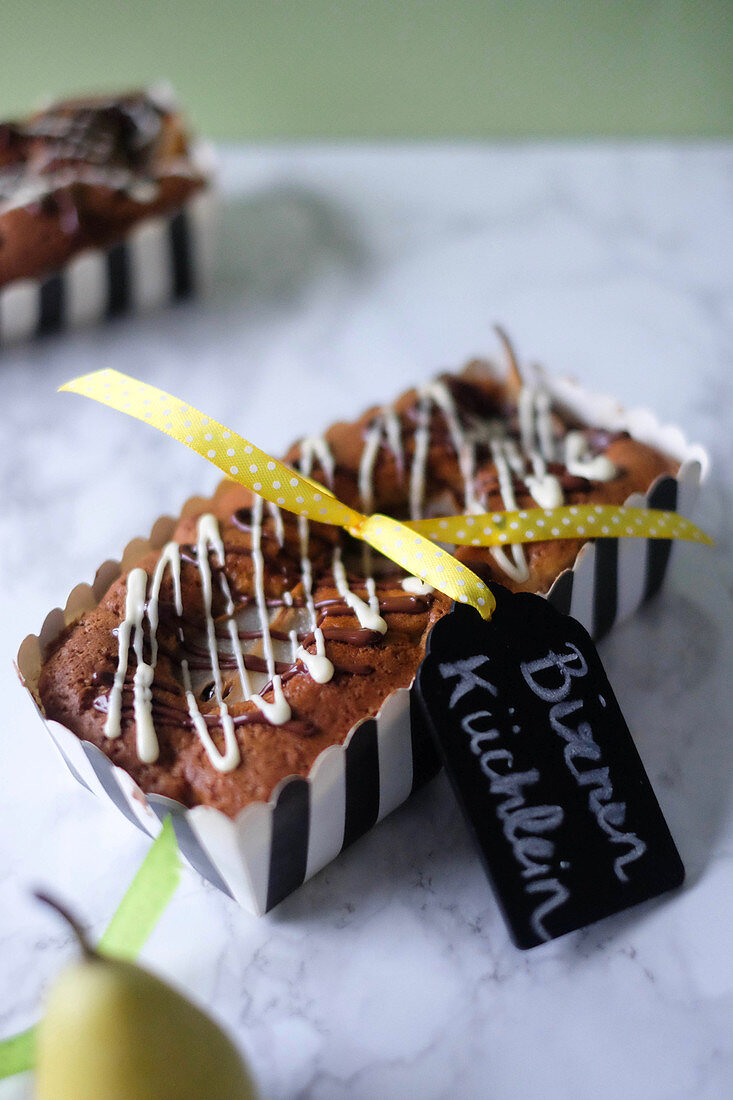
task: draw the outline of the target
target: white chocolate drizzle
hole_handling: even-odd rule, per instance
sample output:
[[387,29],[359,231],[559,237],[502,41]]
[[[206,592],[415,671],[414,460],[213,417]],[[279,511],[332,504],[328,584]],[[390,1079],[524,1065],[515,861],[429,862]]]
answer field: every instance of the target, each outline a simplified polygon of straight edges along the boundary
[[[133,645],[137,663],[133,681],[133,703],[136,728],[136,752],[143,763],[154,763],[160,753],[152,717],[152,687],[158,652],[157,634],[159,593],[166,567],[170,567],[173,576],[174,598],[177,611],[182,614],[179,549],[175,543],[168,543],[163,549],[154,573],[146,614],[147,575],[144,570],[137,568],[130,571],[127,584],[125,617],[118,630],[118,663],[112,688],[109,695],[107,716],[104,728],[105,736],[110,739],[117,738],[121,732],[121,717],[122,697],[129,659],[129,645],[132,630],[134,634]],[[144,662],[144,620],[147,614],[150,637],[150,663]]]
[[359,466],[358,481],[359,494],[363,510],[367,513],[373,512],[374,496],[372,479],[375,460],[382,443],[382,424],[380,420],[376,420],[370,427],[367,432]]
[[413,576],[409,576],[402,579],[401,586],[405,592],[415,595],[427,595],[434,592],[434,587],[417,577]]
[[[174,599],[177,612],[182,615],[182,600],[180,580],[180,553],[177,543],[169,542],[163,549],[152,578],[147,608],[151,657],[149,666],[145,666],[140,655],[137,655],[137,665],[134,682],[134,713],[135,717],[138,755],[143,762],[154,763],[159,756],[159,746],[152,717],[152,688],[158,653],[157,633],[160,591],[166,568],[170,568],[173,581]],[[137,689],[138,676],[144,677],[146,687],[139,695]],[[142,592],[143,606],[145,597],[146,578]]]
[[[564,496],[560,479],[548,470],[549,463],[562,461],[570,474],[595,481],[607,481],[616,476],[616,468],[605,455],[590,456],[587,440],[583,432],[567,432],[562,449],[554,437],[550,394],[536,384],[523,384],[518,397],[519,444],[510,436],[505,421],[497,419],[487,423],[478,421],[466,428],[462,425],[449,387],[439,379],[421,387],[418,394],[413,460],[410,472],[409,506],[411,520],[423,519],[425,507],[425,491],[432,407],[436,406],[442,413],[458,461],[463,483],[463,506],[467,513],[481,514],[486,509],[475,493],[475,447],[481,440],[489,442],[499,484],[499,491],[505,510],[516,510],[518,505],[514,489],[514,479],[523,482],[537,506],[548,509],[562,506]],[[503,547],[492,548],[491,553],[498,566],[516,582],[522,583],[529,579],[529,567],[524,546],[517,544],[511,547],[510,556]],[[368,435],[366,449],[375,445]],[[365,496],[360,474],[360,493]]]
[[[316,651],[311,653],[302,646],[298,647],[296,654],[316,683],[328,683],[333,677],[335,670],[333,664],[326,655],[325,640],[322,629],[318,625],[317,615],[313,599],[313,582],[312,567],[309,555],[309,522],[304,516],[298,516],[298,525],[300,548],[300,564],[304,597],[310,626],[314,636]],[[317,458],[330,487],[333,483],[334,464],[332,454],[325,439],[321,437],[312,437],[301,442],[300,472],[310,478],[314,456]]]
[[[561,481],[547,466],[561,461],[571,475],[602,482],[616,477],[616,468],[604,454],[592,455],[584,432],[568,431],[563,439],[555,440],[549,393],[535,385],[523,385],[518,397],[519,442],[511,436],[503,420],[461,422],[451,391],[443,381],[434,381],[419,389],[408,491],[411,519],[422,519],[426,506],[426,477],[434,406],[441,412],[462,474],[464,511],[480,515],[487,508],[476,492],[476,446],[488,444],[496,471],[499,495],[506,510],[518,510],[514,481],[523,482],[539,508],[554,508],[564,503]],[[190,720],[214,768],[225,773],[237,767],[241,758],[233,721],[225,701],[213,609],[213,580],[209,554],[216,558],[229,644],[244,699],[253,702],[271,725],[282,725],[292,717],[275,660],[265,588],[262,542],[263,499],[256,496],[251,509],[251,552],[254,574],[254,595],[263,654],[273,698],[271,702],[252,690],[238,629],[236,609],[225,571],[225,551],[215,516],[203,514],[197,524],[196,559],[200,577],[207,651],[224,748],[220,753],[211,736],[194,691],[189,661],[182,657],[182,677]],[[153,719],[153,683],[158,654],[158,610],[160,590],[166,569],[171,571],[175,608],[183,616],[180,547],[171,541],[163,548],[148,590],[148,578],[143,569],[132,569],[128,576],[124,618],[118,629],[118,661],[107,704],[104,734],[109,740],[120,736],[123,695],[131,645],[137,661],[133,680],[133,704],[138,758],[146,764],[158,760],[159,746]],[[298,629],[292,625],[286,630],[292,662],[300,660],[315,683],[326,684],[334,675],[314,601],[314,576],[309,552],[310,522],[300,515],[298,523],[302,591],[308,625],[316,645],[312,654],[299,643]],[[375,497],[374,472],[379,449],[386,445],[393,453],[399,479],[406,473],[400,419],[392,407],[384,407],[367,428],[358,471],[358,488],[363,511],[373,511]],[[332,570],[335,587],[362,627],[385,635],[388,628],[382,615],[368,547],[363,551],[366,600],[351,590],[339,546],[333,551]],[[325,437],[313,436],[301,441],[300,471],[308,477],[317,461],[330,488],[334,485],[335,461]],[[518,584],[529,579],[529,567],[523,545],[495,547],[490,550],[498,566]],[[418,577],[405,577],[400,581],[403,590],[415,595],[429,595],[435,589]],[[268,503],[278,546],[284,546],[285,534],[281,509]],[[292,591],[283,592],[282,602],[292,616],[296,611]],[[144,627],[148,618],[150,662],[144,661]]]
[[[271,724],[280,725],[290,720],[291,711],[283,692],[281,678],[276,672],[269,627],[269,616],[264,593],[263,560],[261,546],[262,499],[257,497],[253,506],[252,555],[255,572],[255,595],[266,663],[274,697],[271,703],[253,692],[245,664],[237,627],[234,604],[224,570],[224,548],[215,517],[209,514],[201,515],[197,525],[196,557],[200,577],[207,647],[220,723],[224,738],[224,750],[220,753],[211,736],[195,695],[189,663],[185,655],[181,660],[182,680],[190,719],[211,763],[218,771],[227,772],[237,767],[241,758],[233,721],[224,698],[215,623],[212,610],[213,596],[209,551],[214,553],[219,568],[219,579],[226,606],[226,625],[244,699],[253,702]],[[131,639],[137,662],[133,684],[134,714],[138,757],[145,763],[154,763],[159,757],[159,745],[154,726],[152,704],[152,686],[158,651],[157,631],[159,594],[166,567],[171,569],[176,610],[179,616],[183,613],[180,578],[180,548],[173,541],[164,547],[152,578],[146,613],[147,575],[141,568],[131,570],[127,582],[125,617],[118,630],[118,664],[108,701],[104,733],[111,740],[121,733],[122,694],[128,665]],[[150,635],[150,664],[144,661],[144,620],[147,616]]]
[[366,587],[369,599],[368,603],[355,594],[349,587],[346,572],[342,561],[340,547],[335,547],[332,566],[335,585],[339,594],[350,609],[354,611],[360,625],[365,628],[385,634],[388,626],[379,613],[379,605],[374,578],[370,577],[366,579]]
[[284,525],[281,511],[278,506],[268,501],[268,510],[273,520],[275,528],[275,534],[278,544],[281,548],[284,544]]
[[157,757],[157,743],[154,751],[150,750],[138,720],[144,713],[150,692],[149,667],[143,660],[143,627],[148,577],[144,570],[137,568],[130,571],[128,576],[125,606],[125,617],[118,629],[118,663],[108,701],[108,709],[104,727],[105,736],[110,739],[119,738],[121,731],[122,694],[128,668],[130,643],[132,639],[138,664],[134,680],[134,710],[137,728],[137,752],[143,762],[153,762]]
[[[398,482],[402,481],[404,470],[404,454],[402,444],[401,426],[398,414],[391,406],[385,406],[378,411],[367,430],[364,446],[360,458],[358,474],[358,486],[361,508],[366,513],[372,513],[374,506],[375,493],[374,486],[374,468],[377,456],[384,443],[390,448],[395,461]],[[362,545],[362,571],[366,578],[372,575],[373,559],[371,547],[365,541]]]
[[[518,454],[511,441],[506,439],[496,439],[491,442],[492,455],[497,473],[500,494],[506,510],[514,510],[518,508],[513,486],[513,469],[517,467]],[[510,560],[504,548],[492,546],[491,553],[500,568],[516,582],[521,583],[529,578],[529,568],[523,546],[515,543],[511,548],[512,560]]]
[[299,465],[302,473],[310,478],[314,460],[318,462],[325,475],[327,485],[333,489],[335,467],[334,458],[327,441],[324,436],[311,436],[303,439],[300,444],[301,455]]
[[264,586],[264,559],[261,547],[261,533],[263,502],[261,497],[256,496],[252,505],[251,549],[255,578],[255,596],[259,617],[259,625],[262,636],[263,649],[274,697],[273,702],[268,704],[259,695],[255,701],[267,719],[274,725],[282,725],[290,719],[291,711],[283,692],[281,679],[276,670],[269,625],[269,617]]
[[584,433],[577,431],[570,431],[565,438],[565,464],[568,472],[576,476],[596,481],[605,481],[610,480],[616,475],[616,470],[612,462],[603,453],[592,457],[589,453],[588,446]]
[[358,475],[358,486],[362,509],[366,512],[372,512],[374,504],[374,492],[373,479],[374,467],[377,455],[385,441],[392,453],[396,464],[398,480],[401,481],[404,473],[404,456],[400,421],[397,413],[390,405],[381,408],[367,430],[364,446],[360,459]]
[[419,394],[419,399],[417,411],[417,423],[414,435],[414,451],[410,474],[409,499],[410,519],[415,520],[422,519],[425,493],[425,483],[430,431],[431,400],[428,394],[421,390]]

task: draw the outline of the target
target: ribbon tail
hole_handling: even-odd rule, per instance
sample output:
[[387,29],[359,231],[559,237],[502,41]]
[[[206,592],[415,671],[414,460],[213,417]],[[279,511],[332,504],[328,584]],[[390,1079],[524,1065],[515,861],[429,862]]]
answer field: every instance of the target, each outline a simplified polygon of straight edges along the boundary
[[613,505],[571,505],[550,509],[534,509],[454,516],[405,522],[405,526],[429,539],[452,545],[465,545],[490,547],[573,538],[618,538],[675,539],[713,546],[713,540],[687,518],[675,512]]

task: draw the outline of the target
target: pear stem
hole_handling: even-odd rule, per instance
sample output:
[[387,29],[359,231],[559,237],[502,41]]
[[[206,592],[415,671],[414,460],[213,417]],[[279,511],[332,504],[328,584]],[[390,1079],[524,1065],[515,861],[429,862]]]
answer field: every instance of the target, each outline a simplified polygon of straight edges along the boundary
[[510,382],[520,389],[522,386],[522,375],[520,370],[517,356],[511,340],[505,331],[500,325],[496,324],[494,329],[499,339],[503,346],[509,365],[509,374]]
[[97,953],[89,941],[86,931],[76,917],[61,902],[42,891],[34,891],[35,898],[53,908],[67,923],[71,928],[85,957],[89,959],[98,957]]

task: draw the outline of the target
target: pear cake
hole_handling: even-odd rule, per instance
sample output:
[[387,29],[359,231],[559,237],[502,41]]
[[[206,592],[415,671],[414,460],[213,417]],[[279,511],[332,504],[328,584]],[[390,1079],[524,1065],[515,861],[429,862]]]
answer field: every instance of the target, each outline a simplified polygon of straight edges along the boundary
[[84,249],[105,249],[122,240],[135,225],[152,216],[169,215],[181,209],[188,199],[208,183],[195,161],[183,121],[169,94],[150,90],[121,95],[76,99],[55,103],[21,121],[0,123],[0,288],[22,279],[41,279],[59,270]]
[[[181,517],[171,541],[114,581],[96,608],[85,613],[56,639],[45,656],[38,688],[44,712],[99,748],[146,792],[167,796],[186,806],[211,805],[233,818],[249,803],[267,800],[284,776],[306,776],[323,749],[343,742],[356,723],[376,714],[390,694],[413,683],[432,625],[450,610],[451,601],[336,528],[286,514],[235,483],[224,482],[199,515]],[[330,487],[339,499],[364,512],[380,511],[400,519],[588,503],[621,504],[633,493],[644,493],[660,475],[676,475],[679,463],[627,434],[586,425],[554,399],[539,378],[524,382],[508,346],[509,370],[504,380],[482,361],[407,392],[390,405],[370,409],[354,422],[335,424],[321,436],[302,438],[284,457],[294,468]],[[454,554],[484,579],[510,588],[547,594],[556,578],[573,564],[585,539],[574,538],[503,548],[458,547]]]

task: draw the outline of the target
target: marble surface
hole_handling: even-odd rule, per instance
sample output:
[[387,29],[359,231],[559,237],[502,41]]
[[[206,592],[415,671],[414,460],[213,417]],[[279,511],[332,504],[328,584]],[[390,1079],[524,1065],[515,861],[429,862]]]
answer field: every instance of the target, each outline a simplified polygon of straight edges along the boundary
[[[216,474],[191,453],[107,410],[55,390],[63,380],[98,366],[116,367],[173,390],[277,452],[306,427],[325,426],[473,354],[496,351],[491,324],[498,319],[513,332],[523,357],[654,410],[709,446],[715,467],[697,516],[718,541],[715,552],[679,547],[664,596],[602,644],[602,655],[688,870],[680,892],[524,955],[512,947],[444,777],[435,781],[266,918],[257,920],[189,873],[144,952],[144,959],[224,1020],[252,1061],[266,1098],[589,1098],[715,1098],[733,1094],[733,819],[731,506],[733,482],[733,147],[644,145],[230,149],[222,152],[222,249],[218,282],[210,302],[2,353],[0,364],[0,617],[0,689],[6,706],[0,741],[0,1035],[6,1035],[36,1019],[42,987],[73,950],[67,933],[28,897],[39,882],[71,901],[99,933],[147,849],[146,840],[116,812],[78,787],[61,763],[10,667],[18,644],[68,592],[163,511],[175,512],[189,494],[214,487]],[[26,1095],[27,1080],[0,1084],[2,1100]]]

